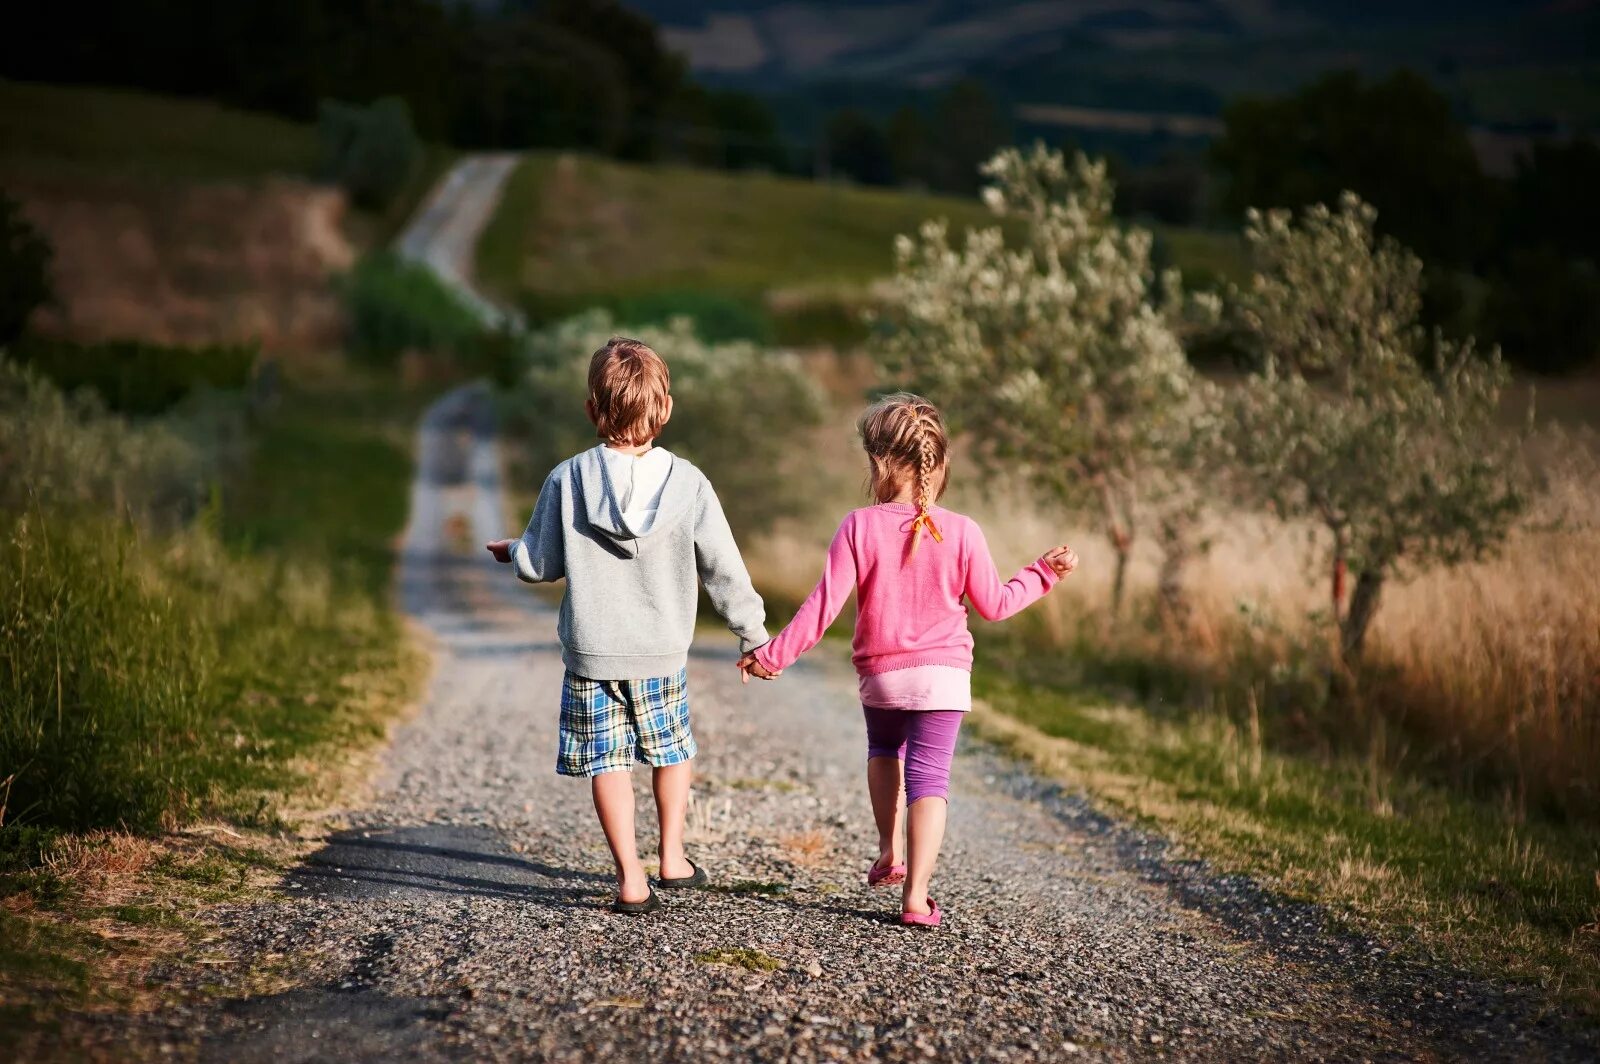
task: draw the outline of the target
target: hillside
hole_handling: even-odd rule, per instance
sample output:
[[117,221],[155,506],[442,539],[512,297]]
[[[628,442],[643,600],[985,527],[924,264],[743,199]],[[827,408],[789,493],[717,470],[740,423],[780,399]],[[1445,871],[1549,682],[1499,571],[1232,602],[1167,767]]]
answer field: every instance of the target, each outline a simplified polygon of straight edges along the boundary
[[1098,0],[1044,4],[1019,0],[908,0],[841,4],[787,0],[632,0],[630,5],[661,21],[667,43],[687,56],[697,73],[767,94],[808,93],[829,84],[931,87],[973,73],[1014,103],[1211,112],[1238,92],[1284,92],[1328,69],[1352,67],[1377,75],[1404,65],[1429,73],[1476,122],[1592,124],[1600,115],[1595,59],[1583,42],[1592,39],[1600,12],[1592,3],[1531,5],[1499,0],[1454,4],[1423,0],[1392,4],[1336,3],[1326,0],[1201,0],[1183,5],[1154,0]]
[[[540,316],[590,303],[677,297],[688,307],[712,296],[758,306],[779,317],[820,316],[839,324],[865,297],[870,282],[892,271],[894,237],[915,231],[925,219],[945,217],[955,230],[992,223],[992,216],[978,202],[940,196],[830,184],[757,173],[736,174],[668,166],[637,166],[584,157],[541,154],[530,156],[510,181],[504,200],[478,249],[478,279],[496,296]],[[1162,232],[1163,253],[1201,280],[1236,274],[1241,254],[1235,236],[1191,231]]]

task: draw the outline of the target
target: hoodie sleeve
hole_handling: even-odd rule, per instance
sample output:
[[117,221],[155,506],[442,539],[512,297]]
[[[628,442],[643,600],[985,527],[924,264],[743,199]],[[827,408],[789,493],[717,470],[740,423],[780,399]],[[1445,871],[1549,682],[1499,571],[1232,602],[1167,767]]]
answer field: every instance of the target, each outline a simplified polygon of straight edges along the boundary
[[694,520],[694,540],[697,569],[702,584],[715,609],[727,621],[729,630],[739,637],[741,654],[767,643],[769,637],[764,626],[765,614],[763,601],[755,591],[719,501],[711,484],[707,481],[702,483],[697,499]]
[[565,572],[560,469],[546,478],[529,522],[523,534],[511,547],[511,559],[519,579],[531,583],[547,582],[563,579]]

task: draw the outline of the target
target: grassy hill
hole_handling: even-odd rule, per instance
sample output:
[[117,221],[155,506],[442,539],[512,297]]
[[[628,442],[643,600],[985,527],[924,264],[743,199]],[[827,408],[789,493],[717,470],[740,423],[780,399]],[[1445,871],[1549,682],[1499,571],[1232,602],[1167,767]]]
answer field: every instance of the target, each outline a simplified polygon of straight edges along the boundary
[[[993,223],[992,215],[976,201],[902,191],[837,185],[759,173],[729,173],[665,165],[643,166],[569,155],[534,154],[516,172],[477,252],[477,276],[488,290],[539,319],[589,304],[621,306],[679,302],[688,311],[715,300],[736,301],[776,317],[779,339],[831,338],[865,297],[868,284],[892,271],[894,237],[915,231],[926,218],[947,218],[955,230]],[[1238,273],[1242,252],[1234,235],[1187,231],[1161,232],[1165,252],[1181,267],[1205,280]]]

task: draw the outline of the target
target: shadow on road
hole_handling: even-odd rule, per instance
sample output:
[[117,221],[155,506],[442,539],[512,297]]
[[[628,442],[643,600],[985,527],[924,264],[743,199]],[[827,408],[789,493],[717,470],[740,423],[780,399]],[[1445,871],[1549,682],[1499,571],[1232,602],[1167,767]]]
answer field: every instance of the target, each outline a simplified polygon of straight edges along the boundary
[[547,864],[516,853],[493,831],[452,825],[428,825],[381,829],[356,829],[337,833],[290,876],[285,886],[322,897],[391,899],[411,894],[447,894],[508,899],[555,907],[593,907],[609,898],[609,877]]

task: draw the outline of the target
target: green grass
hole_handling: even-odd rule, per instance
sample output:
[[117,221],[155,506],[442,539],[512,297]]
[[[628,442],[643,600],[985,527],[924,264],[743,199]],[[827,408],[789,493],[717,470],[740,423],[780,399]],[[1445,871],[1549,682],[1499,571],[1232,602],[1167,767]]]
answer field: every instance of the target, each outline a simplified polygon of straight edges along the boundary
[[1263,743],[1261,721],[1215,713],[1136,705],[1081,688],[1033,684],[980,668],[975,689],[998,714],[981,711],[974,719],[985,734],[1118,812],[1139,818],[1224,870],[1245,872],[1280,891],[1327,905],[1338,916],[1386,940],[1491,975],[1540,983],[1556,1002],[1596,1018],[1600,1009],[1600,831],[1578,825],[1509,821],[1504,809],[1426,781],[1392,775],[1374,758],[1291,752]]
[[[198,100],[125,90],[44,85],[0,80],[0,184],[8,175],[34,182],[68,180],[77,188],[131,183],[166,188],[188,182],[257,180],[277,176],[316,179],[321,161],[316,125]],[[358,210],[351,213],[353,236],[363,246],[385,245],[399,231],[437,179],[457,157],[453,149],[425,144],[422,163],[393,203],[380,212]]]
[[[314,387],[292,387],[251,436],[248,455],[194,525],[163,534],[86,507],[1,513],[7,532],[0,548],[0,648],[0,778],[15,773],[0,844],[0,996],[22,1005],[0,1019],[0,1030],[42,1039],[67,1007],[127,1003],[144,993],[134,976],[149,957],[189,950],[197,929],[184,914],[200,906],[247,896],[291,857],[296,843],[277,832],[296,810],[325,804],[362,769],[351,753],[374,745],[415,692],[421,669],[392,604],[393,543],[405,520],[411,424],[424,397],[372,378],[343,376]],[[233,825],[176,835],[198,818]]]
[[701,964],[709,964],[737,967],[754,972],[771,972],[783,966],[781,961],[759,950],[748,948],[719,948],[695,954],[695,961]]
[[319,147],[314,126],[192,99],[173,98],[122,90],[52,86],[0,81],[0,172],[13,169],[80,176],[199,180],[216,180],[261,177],[275,174],[310,175],[317,167]]
[[[525,308],[535,320],[549,320],[594,303],[608,306],[653,295],[681,293],[689,310],[696,296],[730,298],[774,314],[778,339],[802,339],[810,333],[840,334],[840,306],[860,308],[868,282],[892,272],[894,237],[916,231],[926,219],[945,217],[956,230],[992,224],[992,215],[976,201],[898,191],[818,183],[790,177],[625,164],[585,157],[535,154],[517,169],[477,251],[478,277],[495,296]],[[1239,273],[1241,250],[1234,236],[1193,231],[1162,231],[1175,263],[1215,279]]]

